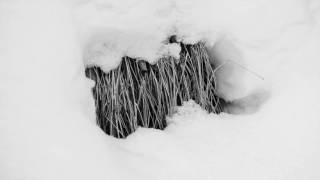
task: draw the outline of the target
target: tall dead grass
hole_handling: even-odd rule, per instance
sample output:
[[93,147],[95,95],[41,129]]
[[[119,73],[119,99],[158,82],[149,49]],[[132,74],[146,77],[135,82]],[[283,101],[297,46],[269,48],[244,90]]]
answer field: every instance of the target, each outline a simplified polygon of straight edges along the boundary
[[138,61],[129,57],[124,57],[117,68],[107,73],[103,72],[99,67],[88,67],[86,70],[86,76],[96,82],[93,92],[96,107],[97,123],[106,133],[119,138],[125,137],[135,131],[138,126],[161,129],[163,129],[167,126],[166,117],[172,115],[176,106],[182,105],[183,101],[193,100],[210,113],[220,113],[222,109],[223,100],[216,96],[215,86],[215,68],[206,50],[204,43],[201,42],[194,45],[181,44],[180,60],[172,57],[165,57],[160,59],[156,64],[152,65],[147,62],[142,60]]

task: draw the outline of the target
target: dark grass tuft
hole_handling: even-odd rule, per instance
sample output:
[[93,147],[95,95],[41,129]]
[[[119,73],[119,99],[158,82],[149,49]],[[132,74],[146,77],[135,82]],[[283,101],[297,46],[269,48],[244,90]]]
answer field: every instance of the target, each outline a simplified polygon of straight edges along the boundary
[[176,59],[172,57],[165,57],[159,60],[156,64],[152,65],[145,61],[133,59],[129,57],[123,57],[119,66],[108,73],[103,72],[100,68],[95,66],[86,68],[86,77],[93,79],[96,83],[93,89],[93,95],[95,100],[97,119],[98,124],[104,132],[115,137],[122,138],[127,136],[135,131],[138,126],[160,129],[164,129],[167,125],[165,116],[170,115],[174,112],[174,107],[182,105],[183,101],[193,100],[210,113],[220,113],[222,110],[223,100],[216,95],[215,86],[215,68],[209,56],[203,43],[198,43],[194,45],[186,45],[181,43],[181,48],[180,59]]

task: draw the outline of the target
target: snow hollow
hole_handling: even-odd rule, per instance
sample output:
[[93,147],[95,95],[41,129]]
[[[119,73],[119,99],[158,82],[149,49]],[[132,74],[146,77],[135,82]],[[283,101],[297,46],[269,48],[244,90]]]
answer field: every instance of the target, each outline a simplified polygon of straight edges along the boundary
[[[5,0],[0,3],[0,179],[8,180],[93,179],[242,179],[306,179],[315,180],[320,179],[320,137],[319,72],[320,44],[320,3],[316,0],[248,0],[244,1],[228,0],[222,1],[210,0],[127,0],[117,1],[105,0],[31,1]],[[174,44],[165,43],[166,39],[175,33],[184,43],[193,44],[200,42],[205,42],[207,50],[221,68],[217,73],[217,89],[219,96],[230,102],[227,113],[209,114],[192,101],[185,102],[172,116],[167,118],[168,126],[163,130],[140,128],[125,139],[117,139],[106,135],[96,124],[95,107],[91,92],[94,82],[85,77],[85,68],[89,65],[99,65],[106,73],[118,66],[122,57],[126,56],[144,59],[153,64],[163,56],[179,57],[180,47]]]

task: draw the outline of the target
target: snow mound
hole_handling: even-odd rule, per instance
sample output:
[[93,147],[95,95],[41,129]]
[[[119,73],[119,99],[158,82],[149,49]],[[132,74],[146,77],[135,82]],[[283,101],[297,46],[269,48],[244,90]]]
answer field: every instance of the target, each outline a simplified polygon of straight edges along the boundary
[[[10,180],[57,179],[199,179],[320,179],[319,103],[320,95],[319,74],[320,20],[320,4],[318,0],[247,0],[243,1],[229,0],[222,1],[212,0],[124,0],[120,1],[108,0],[33,1],[5,0],[0,2],[0,159],[0,179]],[[171,125],[164,131],[140,129],[126,140],[116,140],[103,134],[95,124],[94,105],[90,90],[92,83],[84,77],[84,67],[91,63],[101,64],[106,71],[114,68],[124,55],[146,59],[152,62],[164,54],[177,55],[179,49],[166,45],[166,39],[174,33],[185,42],[193,43],[204,40],[222,65],[231,60],[220,73],[220,93],[231,102],[244,98],[260,89],[267,90],[270,97],[256,114],[237,116],[226,114],[219,116],[207,114],[195,107],[186,106],[170,119]],[[255,73],[264,79],[258,78]]]

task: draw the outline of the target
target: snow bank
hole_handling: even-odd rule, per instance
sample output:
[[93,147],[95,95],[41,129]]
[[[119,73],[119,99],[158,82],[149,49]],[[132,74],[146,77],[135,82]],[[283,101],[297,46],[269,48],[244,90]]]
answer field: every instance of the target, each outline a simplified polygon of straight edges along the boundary
[[[154,0],[92,1],[34,1],[29,2],[15,1],[0,1],[0,8],[0,108],[0,179],[123,179],[127,178],[142,179],[319,179],[320,146],[319,135],[319,80],[320,74],[318,68],[320,33],[320,3],[316,0],[247,0],[243,1],[173,0],[158,1]],[[219,71],[219,93],[232,102],[241,102],[238,108],[245,104],[257,105],[249,94],[263,90],[271,93],[269,98],[257,113],[250,115],[233,116],[225,114],[220,116],[207,114],[191,103],[181,108],[175,116],[170,118],[171,125],[164,131],[142,129],[125,140],[116,140],[103,134],[94,123],[94,107],[90,92],[91,83],[84,76],[84,64],[97,63],[107,70],[114,67],[123,55],[142,58],[152,62],[162,55],[177,55],[178,47],[167,45],[166,40],[171,34],[176,34],[185,42],[206,41],[208,48],[219,64],[225,64]]]

